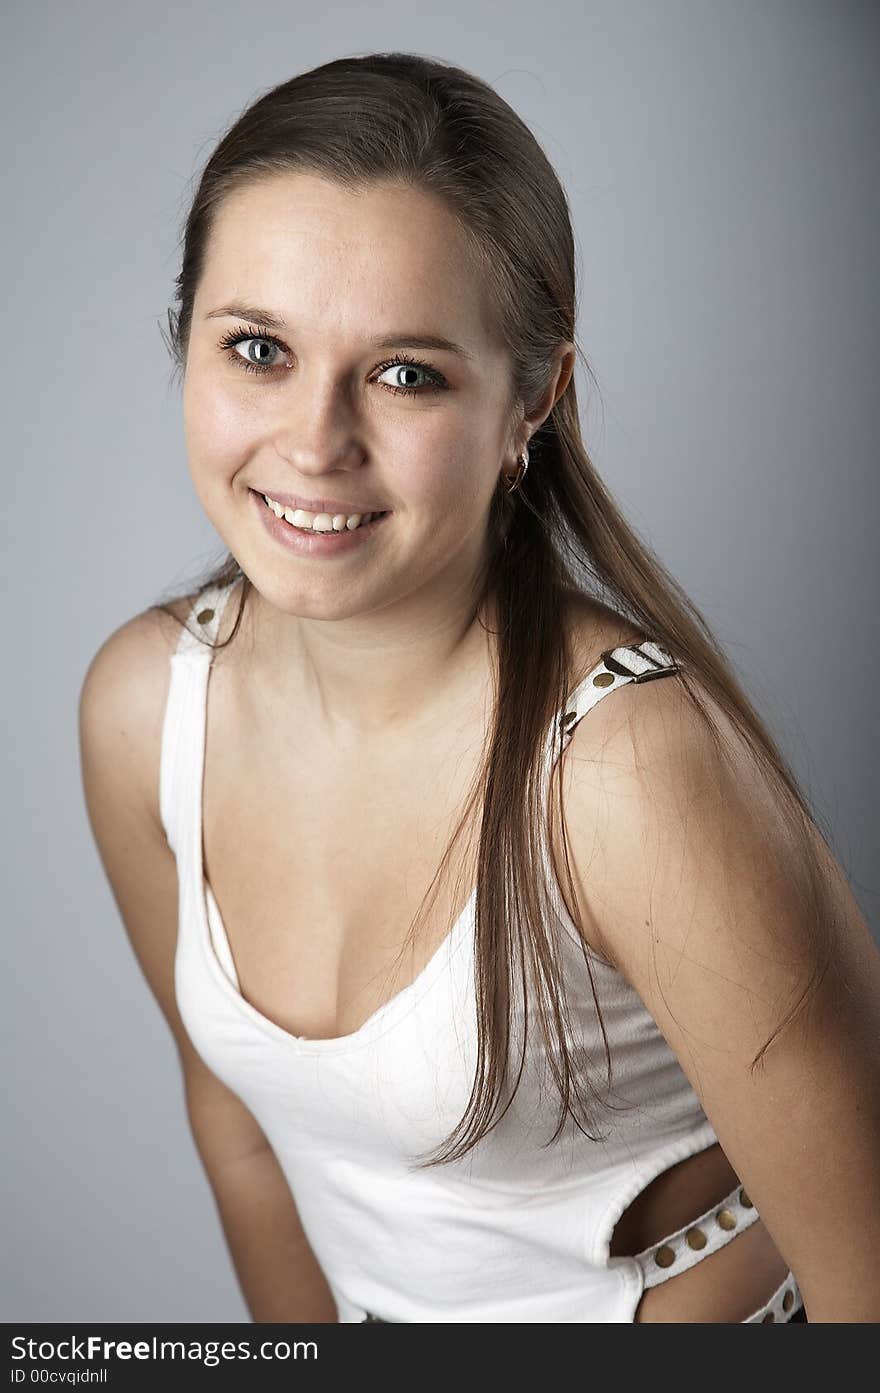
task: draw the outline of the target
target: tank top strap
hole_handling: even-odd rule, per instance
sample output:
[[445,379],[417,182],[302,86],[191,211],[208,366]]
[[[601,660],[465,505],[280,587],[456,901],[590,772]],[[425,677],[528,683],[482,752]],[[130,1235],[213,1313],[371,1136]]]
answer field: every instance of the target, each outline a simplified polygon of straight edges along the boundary
[[602,653],[599,661],[572,692],[558,718],[558,732],[562,737],[562,750],[566,748],[579,721],[602,699],[618,688],[631,682],[643,682],[673,675],[680,670],[680,666],[671,655],[652,640],[646,639],[633,646],[623,645]]
[[[680,670],[680,664],[653,640],[645,639],[634,645],[621,645],[603,652],[598,663],[592,668],[570,694],[561,712],[554,718],[546,739],[543,767],[545,806],[549,808],[546,798],[555,764],[567,747],[580,720],[602,699],[618,688],[632,682],[643,682],[672,675]],[[541,820],[540,842],[545,869],[544,884],[550,893],[552,909],[574,943],[581,945],[581,935],[571,918],[561,891],[550,847],[551,835],[547,820]],[[592,954],[607,967],[611,966],[600,954]]]
[[214,585],[200,591],[188,614],[170,664],[170,678],[162,727],[159,790],[160,819],[169,845],[177,857],[194,825],[192,816],[200,778],[208,676],[222,613],[238,578],[225,586]]
[[212,585],[199,592],[187,616],[174,656],[212,656],[223,612],[234,586],[243,578],[239,575],[225,585]]

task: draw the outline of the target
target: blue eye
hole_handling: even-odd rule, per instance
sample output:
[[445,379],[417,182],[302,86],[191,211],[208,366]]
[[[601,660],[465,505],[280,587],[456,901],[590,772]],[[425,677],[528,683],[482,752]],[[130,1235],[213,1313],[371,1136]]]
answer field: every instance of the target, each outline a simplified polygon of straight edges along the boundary
[[239,365],[245,370],[261,374],[272,370],[274,363],[256,363],[236,351],[239,344],[248,343],[268,344],[273,349],[284,351],[284,345],[273,336],[267,333],[262,333],[254,329],[239,329],[232,331],[221,339],[219,347]]
[[[284,344],[272,334],[250,326],[233,330],[221,339],[219,346],[234,363],[248,372],[264,375],[277,371],[277,362],[264,360],[272,356],[264,350],[266,346],[283,354],[287,351]],[[440,371],[402,353],[378,366],[375,370],[380,376],[392,368],[409,376],[406,385],[380,383],[385,389],[399,395],[416,396],[447,389],[448,383]],[[261,360],[256,362],[238,351],[240,344],[263,345]],[[412,384],[413,373],[422,375],[424,385]]]
[[[389,363],[381,365],[378,370],[381,375],[393,368],[398,372],[407,374],[410,380],[413,374],[420,374],[428,379],[428,386],[422,390],[427,391],[442,389],[446,386],[445,380],[439,373],[423,364],[418,363],[404,355],[400,355]],[[395,392],[407,395],[417,395],[421,394],[418,388],[409,380],[406,385],[381,384]]]

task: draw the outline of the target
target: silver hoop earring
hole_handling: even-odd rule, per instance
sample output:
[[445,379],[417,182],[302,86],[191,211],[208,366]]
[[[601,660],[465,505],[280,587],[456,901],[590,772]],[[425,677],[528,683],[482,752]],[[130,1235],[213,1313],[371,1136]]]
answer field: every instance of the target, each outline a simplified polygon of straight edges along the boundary
[[518,489],[522,483],[528,468],[529,458],[528,446],[524,445],[521,455],[517,457],[518,470],[516,475],[501,474],[505,489],[508,494],[512,493]]

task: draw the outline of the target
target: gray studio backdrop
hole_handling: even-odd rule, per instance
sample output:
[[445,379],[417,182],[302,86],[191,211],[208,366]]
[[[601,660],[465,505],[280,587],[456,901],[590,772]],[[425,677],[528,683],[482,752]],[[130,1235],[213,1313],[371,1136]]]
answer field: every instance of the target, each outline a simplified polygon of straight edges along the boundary
[[534,129],[571,197],[582,274],[580,340],[601,385],[601,402],[579,381],[588,449],[631,520],[705,613],[825,819],[864,913],[877,932],[877,562],[878,202],[878,8],[839,0],[602,0],[518,5],[466,0],[414,9],[390,0],[317,6],[303,3],[56,3],[5,8],[3,288],[5,668],[3,727],[6,1087],[3,1320],[239,1320],[248,1318],[188,1129],[174,1044],[132,956],[96,854],[81,798],[76,699],[88,662],[107,634],[225,550],[196,502],[187,473],[179,398],[159,330],[178,268],[175,248],[195,173],[227,123],[262,90],[340,54],[404,48],[461,64],[491,82]]

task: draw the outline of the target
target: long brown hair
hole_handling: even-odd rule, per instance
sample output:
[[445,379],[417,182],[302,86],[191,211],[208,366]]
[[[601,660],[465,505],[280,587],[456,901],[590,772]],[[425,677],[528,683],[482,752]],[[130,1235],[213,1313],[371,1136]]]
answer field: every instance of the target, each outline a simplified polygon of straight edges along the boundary
[[[494,718],[483,767],[437,875],[444,868],[474,800],[481,795],[475,912],[476,993],[479,1034],[474,1085],[466,1113],[426,1166],[460,1158],[500,1121],[514,1094],[508,1090],[512,986],[532,994],[561,1106],[554,1141],[570,1115],[588,1137],[594,1120],[580,1085],[600,1104],[603,1097],[568,1050],[570,1020],[558,960],[538,886],[542,875],[537,832],[549,811],[542,803],[541,763],[547,731],[580,676],[563,620],[567,592],[591,593],[613,608],[642,637],[657,641],[680,665],[674,675],[725,757],[719,729],[702,692],[715,700],[744,739],[779,807],[803,868],[803,935],[812,971],[800,997],[751,1062],[754,1070],[777,1034],[801,1012],[829,966],[833,912],[807,800],[698,611],[650,549],[629,526],[596,472],[582,441],[574,378],[530,442],[531,463],[523,486],[511,495],[499,486],[489,512],[490,545],[474,608],[475,618],[490,594],[498,614]],[[254,101],[226,132],[207,161],[185,223],[175,309],[168,312],[169,346],[178,373],[186,362],[193,305],[217,211],[230,193],[256,181],[302,170],[324,174],[351,189],[391,179],[439,195],[460,223],[479,266],[513,364],[512,400],[529,412],[546,393],[553,356],[561,343],[570,342],[594,382],[576,340],[575,250],[567,200],[554,170],[528,127],[490,86],[460,68],[415,54],[393,52],[341,58],[285,81]],[[232,554],[197,582],[196,590],[236,580],[241,570]],[[583,952],[605,1048],[606,1084],[610,1084],[613,1065],[586,946]],[[563,815],[561,822],[567,907],[577,906]],[[230,643],[239,629],[251,586],[245,575]],[[559,802],[558,759],[554,767]]]

